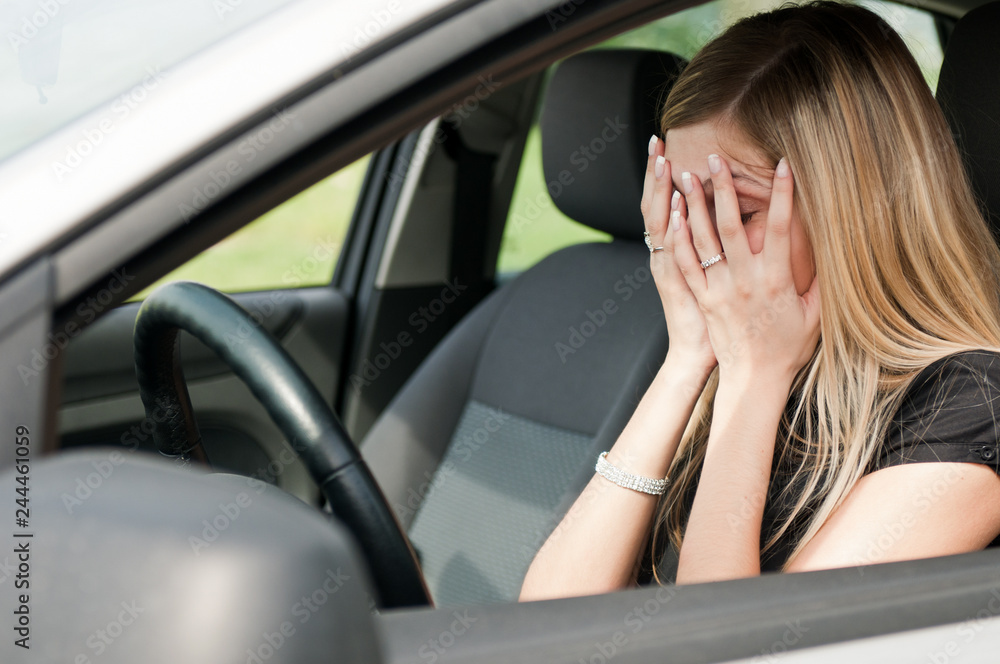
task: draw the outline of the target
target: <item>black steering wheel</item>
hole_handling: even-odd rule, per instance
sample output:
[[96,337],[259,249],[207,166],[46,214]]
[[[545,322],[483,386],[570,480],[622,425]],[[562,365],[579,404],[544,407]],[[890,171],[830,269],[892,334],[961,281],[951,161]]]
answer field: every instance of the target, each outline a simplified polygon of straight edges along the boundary
[[179,332],[184,329],[214,351],[251,390],[301,458],[338,519],[351,531],[367,560],[382,608],[431,605],[431,599],[413,548],[362,457],[340,423],[306,375],[267,330],[259,326],[238,304],[217,291],[195,282],[174,282],[156,289],[140,306],[134,327],[134,355],[141,398],[153,428],[153,438],[163,455],[189,457],[207,462],[180,363]]

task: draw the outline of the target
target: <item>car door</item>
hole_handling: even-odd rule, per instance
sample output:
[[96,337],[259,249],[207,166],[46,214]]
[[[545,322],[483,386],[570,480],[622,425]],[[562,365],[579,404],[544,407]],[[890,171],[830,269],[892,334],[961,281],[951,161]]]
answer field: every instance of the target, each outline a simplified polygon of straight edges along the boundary
[[[265,213],[257,220],[203,252],[113,310],[102,313],[99,295],[76,310],[85,322],[104,314],[69,342],[64,353],[64,379],[59,410],[59,435],[64,448],[115,442],[128,448],[152,450],[151,425],[139,398],[134,366],[132,332],[141,301],[159,285],[182,279],[195,280],[231,294],[259,326],[273,335],[306,373],[327,403],[334,404],[338,394],[352,316],[351,268],[367,250],[365,228],[381,194],[378,170],[384,159],[378,154],[366,156]],[[284,465],[279,472],[265,472],[273,460],[282,458],[283,438],[244,384],[205,346],[184,332],[181,341],[181,361],[206,448],[216,466],[249,475],[266,475],[304,498],[316,498],[296,465]],[[295,118],[288,112],[264,128],[279,133]],[[123,270],[120,278],[125,283],[133,276]],[[368,198],[375,206],[359,205]],[[246,144],[251,155],[253,137]],[[262,142],[267,133],[255,137]]]
[[[152,449],[151,427],[138,396],[132,353],[132,330],[142,299],[158,286],[181,278],[198,281],[228,293],[249,312],[255,323],[276,337],[342,419],[355,441],[360,441],[377,416],[437,342],[493,288],[499,240],[542,80],[538,74],[505,87],[484,80],[464,102],[404,138],[358,160],[281,203],[112,310],[103,312],[99,292],[74,311],[84,324],[101,317],[69,341],[63,356],[64,379],[59,412],[59,435],[63,448],[116,442],[130,448]],[[279,458],[285,442],[248,390],[202,343],[182,333],[181,362],[207,450],[219,467],[258,476]],[[295,464],[281,464],[280,473],[262,473],[304,498],[316,499],[315,490]],[[258,132],[278,130],[295,116],[286,111]],[[482,107],[479,117],[508,117],[507,123],[464,122]],[[195,191],[195,197],[210,198],[214,181]],[[249,155],[261,134],[244,140]]]
[[[935,662],[942,647],[951,658],[952,643],[995,627],[997,580],[995,552],[980,552],[962,557],[671,588],[647,587],[598,596],[483,607],[393,610],[370,616],[369,608],[340,593],[327,603],[324,612],[377,638],[382,661],[542,661],[555,662],[722,661],[739,657],[777,658],[784,651],[939,625],[941,642],[910,641],[908,660],[925,655]],[[408,174],[422,136],[433,142],[435,127],[409,134],[400,143],[385,119],[365,127],[390,149],[375,153],[368,161],[366,183],[355,198],[344,252],[337,258],[344,281],[335,272],[327,284],[294,283],[319,256],[306,250],[277,273],[292,270],[289,288],[265,288],[234,296],[277,336],[329,401],[344,403],[343,386],[384,342],[370,335],[371,296],[365,301],[365,280],[403,289],[408,271],[382,270],[366,252],[385,253],[395,211],[409,209],[390,200],[394,165]],[[64,442],[83,445],[106,434],[126,446],[143,434],[143,414],[128,380],[130,325],[138,305],[128,303],[112,311],[98,310],[133,275],[132,266],[144,263],[122,253],[129,260],[98,287],[56,303],[73,302],[47,338],[58,345],[66,317],[104,314],[70,342],[59,372],[59,430]],[[485,33],[497,38],[494,50],[473,65],[488,63],[523,75],[529,68],[525,54],[549,60],[580,45],[573,33],[593,42],[613,19],[637,25],[647,20],[648,5],[638,2],[538,4],[533,14],[518,17],[497,9],[502,3],[483,2],[432,39],[438,45]],[[263,453],[281,451],[280,441],[269,449],[260,419],[247,419],[256,408],[209,355],[190,342],[183,350],[196,408],[206,427],[218,415],[221,431],[246,435],[231,445],[260,444]],[[426,89],[394,101],[427,102],[439,112],[441,100],[475,90],[475,76],[440,66],[454,87],[448,91]],[[856,641],[851,660],[892,661],[889,646]],[[365,582],[364,562],[348,549],[340,562],[351,577]],[[27,340],[4,337],[4,349],[24,352],[45,335],[40,332]],[[38,601],[38,613],[69,607],[65,615],[81,613],[63,597],[48,604]],[[205,168],[198,190],[207,197],[219,172]],[[419,293],[416,288],[431,288],[422,276],[413,290],[398,295],[420,300],[434,291]],[[139,622],[129,636],[157,628],[155,620]],[[429,118],[400,120],[407,132]],[[503,30],[518,28],[520,39],[502,39]],[[265,623],[263,637],[271,637],[279,623]],[[970,626],[946,624],[974,618],[982,621]],[[395,315],[412,313],[408,305],[391,308]],[[365,152],[335,144],[335,153]],[[367,335],[369,352],[359,350],[358,339]],[[398,72],[405,57],[396,53],[392,63]],[[220,240],[227,225],[213,218]],[[249,132],[250,137],[270,121],[266,117]],[[493,33],[471,30],[475,26],[491,25]],[[224,433],[215,439],[218,450],[226,446]],[[260,652],[259,659],[271,659],[274,650]],[[232,620],[251,620],[251,615],[232,615]],[[4,295],[19,284],[6,283]],[[3,602],[14,596],[4,589]],[[282,485],[295,492],[294,481]]]

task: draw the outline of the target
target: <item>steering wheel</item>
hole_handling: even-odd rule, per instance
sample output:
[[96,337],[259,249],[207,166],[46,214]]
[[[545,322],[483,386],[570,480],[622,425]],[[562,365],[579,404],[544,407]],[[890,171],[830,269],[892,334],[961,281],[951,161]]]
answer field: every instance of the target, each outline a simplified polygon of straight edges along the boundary
[[161,454],[206,460],[179,358],[179,332],[184,329],[214,351],[251,390],[305,464],[335,514],[355,538],[368,562],[382,608],[431,605],[432,601],[413,548],[362,457],[336,417],[306,375],[267,330],[259,326],[241,306],[217,291],[195,282],[174,282],[158,288],[139,306],[134,329],[134,356],[141,399],[153,428],[153,436]]

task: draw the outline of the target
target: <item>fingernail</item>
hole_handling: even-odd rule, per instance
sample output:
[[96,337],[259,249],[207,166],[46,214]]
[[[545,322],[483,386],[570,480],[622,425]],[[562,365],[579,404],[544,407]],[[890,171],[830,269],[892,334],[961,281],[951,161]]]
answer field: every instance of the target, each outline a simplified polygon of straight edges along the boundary
[[671,210],[675,210],[678,208],[680,196],[680,192],[678,190],[674,190],[671,200]]
[[674,210],[671,215],[671,226],[674,231],[678,231],[680,228],[680,214],[679,210]]
[[654,171],[656,178],[661,178],[664,172],[665,157],[661,155],[656,158],[654,165]]
[[710,154],[708,157],[708,161],[710,172],[714,174],[718,173],[721,169],[721,162],[717,154]]
[[777,177],[786,178],[789,174],[790,170],[786,160],[783,156],[779,161],[776,168],[776,173]]
[[681,177],[685,194],[691,194],[693,190],[693,185],[691,176],[690,172],[683,172]]
[[655,134],[650,137],[648,148],[648,153],[651,157],[654,153],[657,145],[658,138]]

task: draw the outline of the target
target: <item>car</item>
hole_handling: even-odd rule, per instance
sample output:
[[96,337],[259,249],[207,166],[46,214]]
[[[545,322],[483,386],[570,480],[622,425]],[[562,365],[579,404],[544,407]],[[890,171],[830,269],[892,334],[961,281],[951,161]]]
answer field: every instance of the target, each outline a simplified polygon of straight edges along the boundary
[[[848,568],[679,586],[646,582],[613,593],[518,603],[525,569],[592,474],[596,453],[614,443],[670,344],[641,238],[641,175],[658,105],[675,74],[702,44],[738,17],[772,5],[754,0],[686,2],[639,0],[132,0],[15,0],[0,4],[6,42],[0,160],[0,419],[7,442],[0,449],[2,661],[7,662],[476,662],[993,661],[1000,632],[1000,554],[995,550],[887,564],[867,558]],[[913,5],[868,2],[909,40],[951,123],[988,219],[1000,229],[994,160],[1000,2],[937,0]]]

